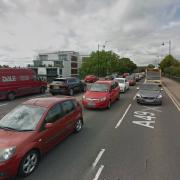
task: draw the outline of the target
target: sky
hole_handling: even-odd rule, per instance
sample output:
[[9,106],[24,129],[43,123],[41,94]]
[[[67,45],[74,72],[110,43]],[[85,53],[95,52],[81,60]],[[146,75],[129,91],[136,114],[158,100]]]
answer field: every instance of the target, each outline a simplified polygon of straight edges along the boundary
[[[12,66],[25,66],[32,63],[32,61],[38,53],[46,52],[70,50],[77,51],[82,55],[86,55],[97,50],[99,43],[101,51],[104,44],[107,51],[111,50],[117,53],[122,57],[128,57],[140,66],[158,62],[169,53],[169,40],[171,40],[171,53],[175,58],[180,59],[180,0],[91,0],[0,0],[0,65],[4,64]],[[164,46],[161,45],[164,41]]]

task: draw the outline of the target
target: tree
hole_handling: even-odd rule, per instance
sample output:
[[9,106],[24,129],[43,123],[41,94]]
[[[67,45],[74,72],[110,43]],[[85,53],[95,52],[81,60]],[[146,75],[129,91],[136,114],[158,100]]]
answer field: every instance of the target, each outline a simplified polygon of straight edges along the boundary
[[152,64],[150,64],[146,67],[149,68],[154,68],[156,67]]
[[160,67],[164,73],[165,68],[167,68],[171,66],[175,66],[179,64],[179,62],[171,55],[167,55],[160,63]]
[[115,73],[126,72],[131,72],[138,67],[128,58],[122,58],[120,59],[118,55],[115,53],[111,51],[103,51],[105,50],[101,51],[92,52],[90,55],[82,65],[80,69],[80,77],[84,77],[85,75],[92,74],[101,76],[105,76],[109,74]]

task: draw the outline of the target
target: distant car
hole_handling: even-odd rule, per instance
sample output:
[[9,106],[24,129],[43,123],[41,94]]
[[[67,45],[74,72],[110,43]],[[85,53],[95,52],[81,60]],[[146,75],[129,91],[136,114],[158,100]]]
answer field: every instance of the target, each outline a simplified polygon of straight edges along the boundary
[[163,97],[161,92],[162,90],[163,89],[156,84],[145,84],[147,83],[143,84],[142,85],[139,89],[138,87],[139,91],[137,93],[136,98],[137,102],[141,104],[148,104],[161,105],[162,103],[162,101]]
[[136,82],[140,81],[140,77],[138,72],[137,74],[136,72],[135,77]]
[[125,78],[130,75],[128,74],[130,73],[123,73],[122,77],[123,75],[123,78]]
[[120,89],[120,91],[123,92],[127,91],[129,88],[129,83],[126,78],[116,78],[114,79],[118,82]]
[[98,77],[94,75],[87,75],[84,80],[85,82],[89,83],[93,83],[97,81],[98,79]]
[[86,92],[83,97],[82,102],[83,106],[87,108],[106,108],[110,109],[111,105],[114,101],[119,99],[120,90],[119,86],[117,82],[112,80],[109,80],[105,81],[97,81],[91,85],[91,86]]
[[51,84],[49,86],[49,91],[52,95],[59,94],[67,94],[71,96],[73,96],[75,92],[84,92],[86,89],[86,84],[81,81],[77,78],[71,77],[67,78],[55,78]]
[[132,86],[136,85],[136,81],[134,76],[130,75],[132,76],[127,76],[126,78],[129,83],[130,86]]
[[107,75],[106,77],[105,75],[105,80],[112,80],[116,77],[113,75]]
[[4,179],[8,179],[9,177],[20,176],[25,177],[29,175],[36,169],[39,164],[41,157],[50,150],[57,144],[73,132],[78,132],[82,130],[83,124],[83,120],[82,109],[80,105],[75,98],[64,98],[50,97],[48,98],[38,98],[29,100],[23,103],[7,114],[0,120],[0,177]]

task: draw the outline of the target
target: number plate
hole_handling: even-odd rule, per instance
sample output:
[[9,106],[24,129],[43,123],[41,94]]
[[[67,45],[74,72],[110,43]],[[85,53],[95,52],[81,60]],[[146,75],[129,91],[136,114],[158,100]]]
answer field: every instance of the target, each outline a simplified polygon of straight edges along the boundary
[[88,106],[95,106],[95,103],[92,101],[88,101]]
[[53,86],[53,89],[59,89],[59,86]]

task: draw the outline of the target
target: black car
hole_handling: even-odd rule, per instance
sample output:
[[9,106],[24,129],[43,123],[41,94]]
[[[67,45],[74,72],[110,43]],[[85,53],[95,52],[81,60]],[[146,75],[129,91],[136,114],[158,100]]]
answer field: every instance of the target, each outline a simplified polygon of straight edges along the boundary
[[136,99],[138,103],[143,104],[161,105],[162,103],[162,99],[163,97],[161,92],[162,90],[160,86],[156,84],[149,84],[145,83],[147,84],[141,84],[143,85],[139,88],[136,88],[140,90],[137,92]]
[[51,84],[49,86],[49,91],[52,95],[59,94],[67,94],[71,96],[73,96],[75,92],[84,92],[86,89],[86,84],[81,81],[80,79],[73,77],[69,77],[67,78],[55,78]]

